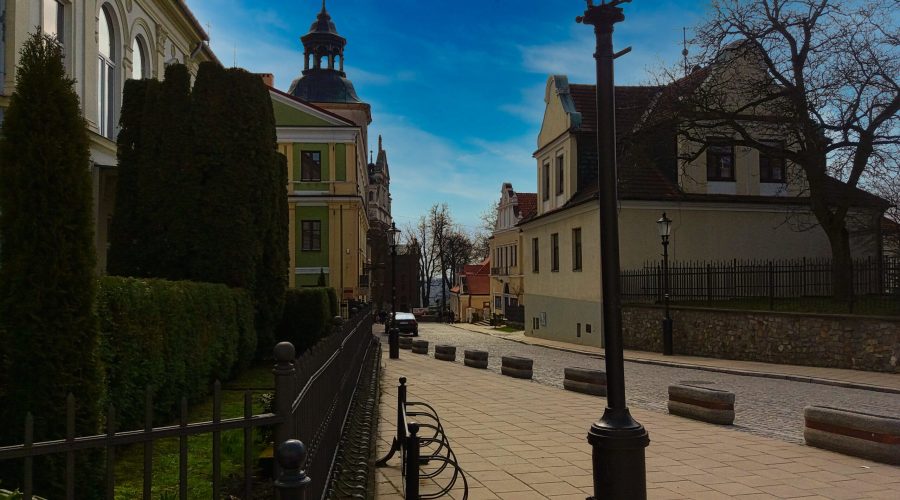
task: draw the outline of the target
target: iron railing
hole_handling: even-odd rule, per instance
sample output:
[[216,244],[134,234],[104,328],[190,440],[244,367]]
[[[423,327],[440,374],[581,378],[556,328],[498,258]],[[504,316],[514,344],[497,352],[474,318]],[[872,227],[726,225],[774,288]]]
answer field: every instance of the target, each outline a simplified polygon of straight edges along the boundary
[[[837,302],[832,298],[834,294],[832,264],[830,259],[755,260],[738,260],[710,262],[695,261],[669,263],[669,298],[674,303],[720,306],[744,303],[771,310],[809,307],[815,310],[818,305],[825,309],[838,307],[850,312],[872,312],[886,314],[900,314],[900,259],[886,257],[882,259],[871,258],[854,260],[851,268],[852,294],[849,300]],[[621,277],[623,302],[662,303],[664,298],[664,274],[662,262],[648,262],[642,268],[623,271]]]
[[[274,412],[253,414],[251,390],[244,393],[244,416],[235,418],[222,418],[220,381],[213,382],[213,420],[201,422],[188,422],[187,399],[182,397],[178,424],[153,427],[153,399],[149,388],[145,398],[145,425],[143,430],[117,431],[115,405],[107,408],[105,435],[75,436],[74,427],[76,400],[71,394],[66,401],[66,435],[64,439],[33,442],[33,417],[29,412],[24,419],[23,444],[0,447],[0,462],[18,459],[24,462],[22,487],[23,499],[30,500],[34,496],[33,458],[51,455],[65,455],[65,499],[76,499],[75,453],[93,449],[105,451],[105,498],[112,499],[115,495],[115,466],[117,448],[128,445],[143,445],[143,499],[151,499],[154,442],[168,438],[179,438],[179,499],[187,498],[189,480],[211,481],[213,500],[222,497],[221,457],[222,453],[221,434],[225,431],[243,429],[243,491],[245,498],[252,498],[254,464],[253,428],[274,426],[275,444],[299,437],[309,444],[309,470],[314,472],[309,498],[322,498],[327,489],[344,422],[367,355],[378,346],[371,333],[372,317],[368,309],[360,309],[346,322],[339,317],[334,320],[334,332],[297,358],[291,343],[281,343],[276,348]],[[190,478],[188,472],[188,437],[212,435],[212,478]],[[273,477],[279,478],[280,468],[276,461]]]

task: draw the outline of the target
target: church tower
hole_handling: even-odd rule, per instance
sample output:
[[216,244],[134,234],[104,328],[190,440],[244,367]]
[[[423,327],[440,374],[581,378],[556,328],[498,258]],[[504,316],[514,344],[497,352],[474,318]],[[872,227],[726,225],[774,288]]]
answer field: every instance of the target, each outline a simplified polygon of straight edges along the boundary
[[304,48],[304,68],[301,76],[293,81],[289,89],[289,94],[334,112],[351,120],[364,129],[371,123],[371,107],[359,98],[352,83],[347,77],[344,71],[344,50],[348,40],[340,36],[323,0],[321,10],[310,28],[309,32],[301,37]]

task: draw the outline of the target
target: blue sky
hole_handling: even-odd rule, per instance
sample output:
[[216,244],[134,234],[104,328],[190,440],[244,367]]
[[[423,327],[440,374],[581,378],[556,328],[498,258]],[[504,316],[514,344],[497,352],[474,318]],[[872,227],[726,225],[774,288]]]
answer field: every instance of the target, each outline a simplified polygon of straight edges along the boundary
[[[412,222],[435,202],[447,202],[456,221],[471,231],[480,226],[479,215],[498,200],[502,182],[512,182],[516,191],[536,192],[536,165],[533,156],[544,107],[543,94],[548,74],[566,74],[573,83],[594,83],[593,31],[573,20],[586,8],[584,0],[458,0],[450,3],[419,0],[328,0],[327,7],[341,35],[348,39],[345,70],[361,98],[373,106],[369,149],[377,149],[376,136],[383,134],[392,174],[393,211],[399,227]],[[209,25],[212,48],[223,63],[275,74],[277,88],[286,90],[303,69],[302,46],[298,38],[307,32],[321,6],[321,0],[188,0],[188,4],[202,24]],[[633,52],[617,61],[616,76],[618,84],[639,84],[648,82],[654,69],[680,60],[682,28],[696,25],[705,14],[708,2],[683,0],[638,0],[625,6],[626,21],[616,26],[615,41],[617,51],[631,44]]]

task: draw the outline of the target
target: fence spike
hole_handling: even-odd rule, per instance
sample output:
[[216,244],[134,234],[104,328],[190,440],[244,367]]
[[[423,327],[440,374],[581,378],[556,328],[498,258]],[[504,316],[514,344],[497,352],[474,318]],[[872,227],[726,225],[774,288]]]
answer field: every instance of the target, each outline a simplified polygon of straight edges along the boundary
[[[143,500],[150,500],[152,492],[152,465],[153,443],[152,439],[144,442],[144,452],[143,483]],[[148,384],[145,388],[145,424],[144,429],[146,433],[151,433],[153,429],[153,399],[152,387]]]
[[[188,453],[188,440],[187,435],[181,435],[179,439],[179,496],[181,500],[186,500],[188,491],[187,469]],[[182,395],[180,407],[180,427],[185,428],[188,422],[188,405],[187,398]]]
[[[212,476],[212,496],[214,500],[220,499],[220,486],[221,466],[220,462],[221,456],[221,434],[217,426],[212,435],[212,463],[213,467]],[[213,386],[213,413],[212,417],[214,424],[218,424],[221,420],[221,385],[220,380],[216,379]]]
[[[66,401],[66,441],[70,443],[74,441],[75,437],[75,416],[76,412],[74,395],[70,392],[67,396]],[[70,450],[66,452],[66,496],[67,500],[74,500],[75,497],[74,492],[75,478],[74,480],[75,460],[75,452]]]
[[106,497],[110,500],[114,500],[115,496],[115,448],[114,443],[116,420],[116,411],[113,404],[109,404],[107,411],[107,419],[106,423],[107,431],[106,462]]
[[[23,498],[27,500],[31,500],[33,493],[33,457],[29,455],[24,459],[24,473]],[[34,423],[34,419],[31,412],[27,412],[25,417],[24,448],[27,450],[31,448],[33,444]]]

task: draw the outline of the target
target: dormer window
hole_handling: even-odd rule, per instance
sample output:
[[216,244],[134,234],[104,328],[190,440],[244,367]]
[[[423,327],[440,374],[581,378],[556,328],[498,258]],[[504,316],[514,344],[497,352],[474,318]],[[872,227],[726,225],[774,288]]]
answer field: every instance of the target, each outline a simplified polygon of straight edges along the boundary
[[[769,183],[784,183],[786,178],[785,171],[785,160],[783,156],[779,155],[766,155],[760,151],[759,160],[759,166],[760,182]],[[784,150],[784,143],[780,141],[771,141],[763,143],[778,150]]]
[[720,138],[712,138],[707,141],[706,162],[707,160],[707,180],[712,181],[733,182],[735,179],[735,160],[734,147],[728,139]]

